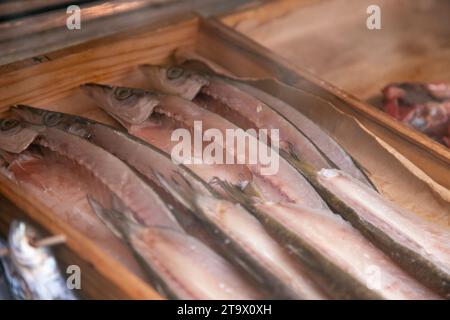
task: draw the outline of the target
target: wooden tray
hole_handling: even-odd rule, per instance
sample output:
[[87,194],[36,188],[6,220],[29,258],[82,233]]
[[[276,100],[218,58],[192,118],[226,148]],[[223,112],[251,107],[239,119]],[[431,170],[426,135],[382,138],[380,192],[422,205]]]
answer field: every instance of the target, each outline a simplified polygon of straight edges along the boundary
[[[450,2],[435,0],[414,1],[394,0],[383,0],[374,2],[369,0],[281,0],[269,2],[254,9],[241,11],[222,17],[223,22],[291,62],[290,66],[276,72],[284,81],[327,97],[331,101],[341,110],[358,118],[361,122],[413,162],[431,177],[445,187],[450,189],[450,150],[422,134],[409,128],[368,104],[380,105],[380,93],[383,86],[391,82],[402,81],[421,81],[425,82],[440,81],[450,82],[450,49],[449,45],[450,33]],[[366,29],[367,7],[372,4],[377,4],[381,10],[381,30],[370,30]],[[290,71],[295,71],[301,77],[293,76]]]
[[[157,27],[145,27],[46,54],[38,59],[28,59],[0,67],[0,115],[7,116],[10,104],[22,103],[85,116],[112,124],[113,120],[104,113],[82,94],[77,86],[87,82],[95,82],[145,87],[145,80],[136,68],[137,64],[148,63],[158,64],[170,62],[175,49],[190,50],[220,65],[235,74],[262,78],[277,77],[291,83],[302,84],[314,89],[321,94],[315,95],[287,86],[272,79],[258,81],[254,84],[294,104],[301,102],[299,108],[331,134],[367,169],[381,192],[389,198],[418,214],[442,224],[448,224],[450,196],[448,190],[440,186],[393,150],[354,119],[340,111],[344,107],[364,114],[364,108],[356,109],[353,101],[349,102],[336,94],[336,89],[327,85],[320,86],[315,79],[310,80],[299,71],[215,19],[204,20],[194,16],[171,20]],[[51,234],[65,234],[68,240],[66,245],[59,248],[57,252],[64,265],[79,264],[82,270],[82,294],[89,298],[130,299],[152,299],[161,298],[153,289],[116,263],[95,246],[91,241],[54,216],[50,210],[4,178],[0,176],[0,192],[5,198],[0,198],[0,232],[5,233],[7,224],[12,218],[25,216],[41,226]],[[386,126],[380,124],[368,114],[364,124],[379,125],[378,131],[385,136],[393,135],[401,142],[404,138]],[[428,166],[442,172],[442,160],[430,152]],[[411,153],[422,152],[420,144],[402,142]],[[337,108],[327,101],[328,97],[338,101]],[[364,148],[354,144],[355,135]]]

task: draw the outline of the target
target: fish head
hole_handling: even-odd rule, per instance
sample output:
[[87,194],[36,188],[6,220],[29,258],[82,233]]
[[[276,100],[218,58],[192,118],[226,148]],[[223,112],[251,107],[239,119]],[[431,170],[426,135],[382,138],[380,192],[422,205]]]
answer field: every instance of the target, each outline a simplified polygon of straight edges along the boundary
[[192,100],[204,86],[208,85],[208,80],[206,76],[192,70],[183,68],[179,66],[165,67],[146,64],[140,66],[141,71],[145,74],[149,81],[152,89],[168,94],[178,95],[188,100]]
[[0,149],[8,152],[15,153],[19,153],[26,149],[35,139],[39,134],[39,129],[26,124],[26,123],[16,119],[9,118],[7,119],[0,119]]
[[32,269],[44,265],[44,263],[50,256],[49,250],[46,248],[38,248],[33,246],[32,242],[38,239],[40,236],[39,232],[32,226],[22,221],[15,220],[11,223],[8,238],[10,253],[10,257],[16,266],[22,269]]
[[83,138],[89,138],[91,135],[88,127],[90,122],[87,119],[67,114],[32,107],[25,105],[16,105],[11,108],[12,112],[19,117],[29,123],[49,127],[57,127],[72,134],[77,135]]
[[96,102],[100,107],[126,127],[130,125],[139,125],[149,118],[152,113],[154,108],[160,103],[160,98],[158,94],[144,89],[105,85],[101,84],[89,83],[81,86],[82,90]]

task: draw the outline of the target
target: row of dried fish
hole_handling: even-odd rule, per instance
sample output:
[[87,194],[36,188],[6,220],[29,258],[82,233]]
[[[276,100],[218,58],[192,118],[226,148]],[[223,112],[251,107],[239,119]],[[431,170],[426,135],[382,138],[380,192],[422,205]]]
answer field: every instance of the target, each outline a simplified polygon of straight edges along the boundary
[[[148,279],[166,297],[198,299],[243,299],[266,298],[316,299],[339,298],[432,299],[449,296],[449,241],[449,231],[416,218],[382,198],[375,190],[368,177],[338,143],[307,118],[280,100],[257,89],[231,79],[180,67],[142,66],[153,91],[100,84],[87,84],[82,87],[104,110],[118,121],[127,132],[81,117],[18,105],[11,109],[17,118],[1,121],[0,149],[2,173],[40,199],[56,213],[143,279]],[[181,127],[193,131],[195,120],[201,120],[205,129],[212,128],[224,133],[228,129],[279,129],[281,159],[278,174],[262,175],[260,164],[174,164],[169,155],[175,143],[170,137],[173,130]],[[239,153],[235,147],[222,145],[223,152]],[[139,256],[137,260],[128,249],[128,245]],[[248,133],[248,140],[258,139]]]

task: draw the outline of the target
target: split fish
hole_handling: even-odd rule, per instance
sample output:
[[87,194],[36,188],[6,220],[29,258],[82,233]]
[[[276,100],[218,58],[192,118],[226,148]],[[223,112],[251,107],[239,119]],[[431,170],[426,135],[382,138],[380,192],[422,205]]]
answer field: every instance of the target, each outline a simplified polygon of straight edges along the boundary
[[[145,275],[129,248],[114,236],[110,230],[100,221],[92,210],[86,198],[88,185],[92,182],[88,179],[84,179],[85,175],[81,175],[72,165],[67,165],[66,158],[59,158],[48,152],[44,152],[35,146],[26,146],[30,142],[27,138],[22,141],[19,132],[14,133],[15,128],[10,128],[12,132],[8,133],[8,126],[1,122],[3,126],[0,135],[7,134],[18,144],[28,141],[23,147],[27,148],[19,153],[10,153],[3,150],[4,145],[0,142],[0,159],[4,160],[0,169],[0,173],[38,199],[56,214],[59,218],[68,223],[81,233],[88,237],[108,254],[138,276],[145,280]],[[14,121],[15,125],[19,126],[18,122]],[[17,148],[16,152],[21,151]]]
[[131,216],[125,215],[112,209],[106,209],[93,199],[89,198],[92,206],[101,219],[120,237],[127,241],[147,267],[159,292],[170,298],[185,299],[258,299],[264,297],[262,293],[254,287],[252,283],[248,281],[229,262],[196,239],[187,234],[171,228],[163,227],[145,227],[133,221]]
[[273,231],[276,235],[315,275],[315,280],[334,297],[342,299],[439,299],[439,296],[424,286],[401,269],[386,255],[374,246],[357,230],[339,216],[327,210],[315,209],[288,203],[277,203],[251,199],[246,195],[236,188],[221,181],[222,186],[238,200],[251,210],[268,229]]
[[280,148],[285,150],[284,156],[298,158],[308,163],[317,170],[324,168],[342,168],[362,181],[370,185],[368,178],[356,165],[348,154],[328,135],[310,120],[292,107],[280,100],[258,89],[240,82],[210,74],[206,74],[178,66],[166,68],[160,66],[144,65],[140,68],[148,77],[152,88],[166,93],[179,95],[187,99],[193,100],[212,111],[217,113],[245,129],[264,129],[277,128],[280,133]]
[[208,226],[208,230],[215,235],[218,240],[223,243],[227,250],[233,252],[237,264],[241,265],[263,286],[268,287],[273,298],[301,299],[324,299],[328,298],[316,285],[310,278],[304,267],[298,262],[276,241],[272,237],[258,220],[242,206],[223,199],[219,199],[209,195],[201,194],[193,190],[188,181],[178,177],[174,177],[168,181],[161,177],[162,181],[170,191],[183,201],[190,203],[196,207],[195,211],[202,221]]
[[316,181],[317,188],[334,210],[349,221],[369,239],[406,270],[422,281],[426,285],[435,290],[447,298],[450,298],[450,231],[449,226],[441,226],[416,215],[387,200],[366,186],[342,171],[331,169],[323,170],[311,174]]
[[[131,215],[138,221],[147,225],[158,225],[181,229],[178,223],[156,192],[149,186],[127,165],[116,157],[99,147],[82,138],[50,126],[37,126],[24,121],[20,121],[13,119],[5,119],[0,122],[0,147],[7,152],[19,153],[31,145],[39,147],[44,156],[53,157],[79,170],[80,176],[86,175],[90,180],[88,192],[106,207],[119,209]],[[13,142],[20,138],[20,150]],[[58,117],[53,114],[48,121],[56,121]]]
[[[146,117],[132,117],[140,120],[133,123],[127,122],[133,120],[128,116],[122,116],[130,109],[135,110],[135,106],[140,105],[139,112],[144,112],[139,99],[142,90],[93,84],[83,85],[89,95],[94,98],[101,107],[127,128],[130,133],[139,137],[150,143],[155,144],[166,152],[171,152],[172,148],[176,145],[174,141],[168,141],[173,130],[180,127],[194,130],[194,121],[201,120],[204,129],[216,129],[225,136],[226,129],[231,129],[235,132],[243,130],[216,114],[202,108],[190,101],[176,96],[167,95],[163,96],[148,91],[145,101],[149,101],[149,97],[153,97],[155,101],[145,110],[145,115],[150,114],[149,118],[143,122],[139,122]],[[224,174],[222,178],[209,164],[203,164],[201,168],[190,166],[191,169],[206,180],[210,181],[217,177],[230,182],[236,185],[245,186],[251,181],[257,191],[263,198],[274,199],[304,204],[309,206],[326,208],[326,204],[298,171],[282,158],[278,156],[279,166],[276,174],[262,175],[262,167],[260,163],[246,165],[241,167],[247,177],[242,180],[241,174],[237,180]],[[236,147],[226,148],[222,143],[221,148],[235,156],[240,154]],[[259,148],[264,147],[255,137],[244,132],[244,137],[250,141],[254,140]],[[232,168],[224,164],[224,171],[229,173]],[[246,145],[245,156],[251,152]],[[169,127],[166,122],[173,122]],[[164,129],[164,136],[160,133]],[[129,92],[125,95],[120,92]],[[137,90],[139,94],[133,94]]]
[[170,194],[164,192],[156,177],[160,176],[168,178],[172,176],[181,176],[188,181],[192,188],[204,194],[215,195],[214,190],[194,173],[184,166],[175,164],[168,155],[153,146],[122,131],[101,123],[83,117],[40,109],[22,105],[11,107],[12,112],[30,123],[57,128],[69,133],[79,136],[100,147],[119,158],[133,168],[160,194],[163,199],[173,207],[172,212],[185,231],[212,246],[213,240],[207,234],[201,224],[187,209],[192,211],[192,207],[184,208],[175,204]]

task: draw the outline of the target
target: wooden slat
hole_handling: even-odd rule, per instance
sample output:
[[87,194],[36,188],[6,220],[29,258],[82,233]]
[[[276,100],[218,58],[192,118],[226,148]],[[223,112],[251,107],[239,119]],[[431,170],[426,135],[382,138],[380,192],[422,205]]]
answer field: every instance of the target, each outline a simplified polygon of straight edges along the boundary
[[[36,56],[110,35],[126,31],[130,34],[141,26],[157,25],[172,21],[174,17],[187,16],[193,12],[198,13],[205,17],[221,13],[228,13],[236,9],[249,6],[249,0],[191,0],[187,1],[181,0],[144,0],[124,1],[103,1],[82,5],[81,22],[81,30],[67,30],[66,25],[67,13],[63,10],[46,13],[30,18],[17,19],[0,24],[0,65]],[[252,0],[251,3],[260,3],[268,0]]]
[[170,55],[177,47],[192,47],[197,27],[197,21],[192,19],[181,23],[165,27],[155,31],[149,31],[135,32],[121,41],[117,39],[123,39],[123,35],[118,35],[96,40],[71,48],[47,54],[41,63],[31,59],[5,66],[0,68],[0,112],[7,109],[11,104],[22,103],[41,103],[48,104],[69,94],[81,84],[88,82],[110,81],[124,76],[128,73],[133,71],[136,65],[147,62],[159,63]]
[[[302,1],[282,0],[262,6],[256,10],[248,10],[242,13],[231,14],[223,18],[224,22],[280,55],[300,67],[314,73],[319,77],[353,94],[362,100],[370,99],[380,94],[381,88],[388,83],[396,81],[450,81],[450,49],[448,45],[450,36],[450,2],[435,0],[422,1],[380,0],[374,2],[370,0],[344,0]],[[367,7],[373,4],[379,5],[381,12],[381,30],[370,30],[366,28]]]

